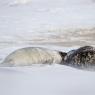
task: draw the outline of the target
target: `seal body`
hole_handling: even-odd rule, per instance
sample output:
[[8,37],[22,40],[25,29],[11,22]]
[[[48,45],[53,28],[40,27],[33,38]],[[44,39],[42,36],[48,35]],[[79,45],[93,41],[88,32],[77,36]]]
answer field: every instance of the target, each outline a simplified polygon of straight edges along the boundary
[[19,49],[15,51],[8,55],[2,63],[2,65],[7,66],[28,66],[34,64],[47,64],[60,63],[62,60],[61,52],[50,50],[45,48],[35,47],[29,47],[25,48]]
[[83,69],[89,69],[87,70],[92,69],[94,69],[95,71],[95,48],[91,46],[83,46],[85,47],[80,47],[80,48],[67,53],[67,55],[64,60],[63,64],[66,65],[78,68]]

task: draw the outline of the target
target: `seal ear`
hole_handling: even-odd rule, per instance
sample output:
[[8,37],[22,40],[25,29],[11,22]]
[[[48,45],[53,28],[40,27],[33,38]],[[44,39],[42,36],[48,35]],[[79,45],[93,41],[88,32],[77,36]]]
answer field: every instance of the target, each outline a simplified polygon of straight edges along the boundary
[[64,59],[67,54],[66,52],[59,52],[60,55],[62,59],[61,63],[65,62],[64,61]]

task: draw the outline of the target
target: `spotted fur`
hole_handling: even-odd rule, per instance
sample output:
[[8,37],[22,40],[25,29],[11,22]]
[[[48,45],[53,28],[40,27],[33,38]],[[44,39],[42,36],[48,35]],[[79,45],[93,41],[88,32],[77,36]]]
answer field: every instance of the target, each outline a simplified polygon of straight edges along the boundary
[[66,56],[64,61],[63,64],[66,65],[78,68],[83,69],[90,69],[94,68],[95,70],[95,48],[91,46],[86,46],[82,47],[78,49],[73,51],[71,54],[67,53],[67,56]]

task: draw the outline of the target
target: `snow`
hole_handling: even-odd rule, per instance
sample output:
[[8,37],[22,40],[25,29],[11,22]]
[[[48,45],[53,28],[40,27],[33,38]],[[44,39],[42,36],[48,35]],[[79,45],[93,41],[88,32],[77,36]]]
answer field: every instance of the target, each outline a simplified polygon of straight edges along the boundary
[[[44,47],[55,50],[68,51],[72,49],[75,49],[81,46],[88,45],[90,45],[95,46],[95,0],[0,0],[0,62],[2,62],[6,56],[15,50],[21,48],[30,46],[35,47],[35,46]],[[95,87],[94,89],[95,84],[94,79],[95,81],[95,72],[86,71],[80,70],[65,66],[56,64],[56,65],[37,66],[27,67],[12,67],[14,68],[8,67],[1,67],[0,70],[0,93],[3,95],[56,95],[95,95]]]
[[30,95],[32,94],[37,95],[60,95],[66,94],[64,95],[77,95],[75,94],[82,95],[86,94],[89,95],[94,95],[95,93],[94,84],[95,86],[94,78],[95,80],[95,73],[93,72],[84,71],[73,69],[72,68],[58,65],[51,65],[53,66],[35,67],[31,67],[23,68],[25,67],[19,68],[0,68],[0,84],[1,82],[0,90],[1,88],[0,92],[3,95],[9,94],[10,95],[22,95],[20,94],[27,95],[27,94]]

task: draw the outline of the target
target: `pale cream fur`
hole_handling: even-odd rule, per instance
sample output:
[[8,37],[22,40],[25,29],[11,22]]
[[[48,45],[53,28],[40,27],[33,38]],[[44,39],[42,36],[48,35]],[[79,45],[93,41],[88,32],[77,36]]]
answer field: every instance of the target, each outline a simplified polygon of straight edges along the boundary
[[36,47],[29,47],[25,48],[19,49],[13,52],[7,56],[2,64],[2,65],[9,66],[28,66],[34,64],[45,64],[49,63],[47,64],[59,63],[63,60],[62,59],[58,51],[53,51],[48,49]]

